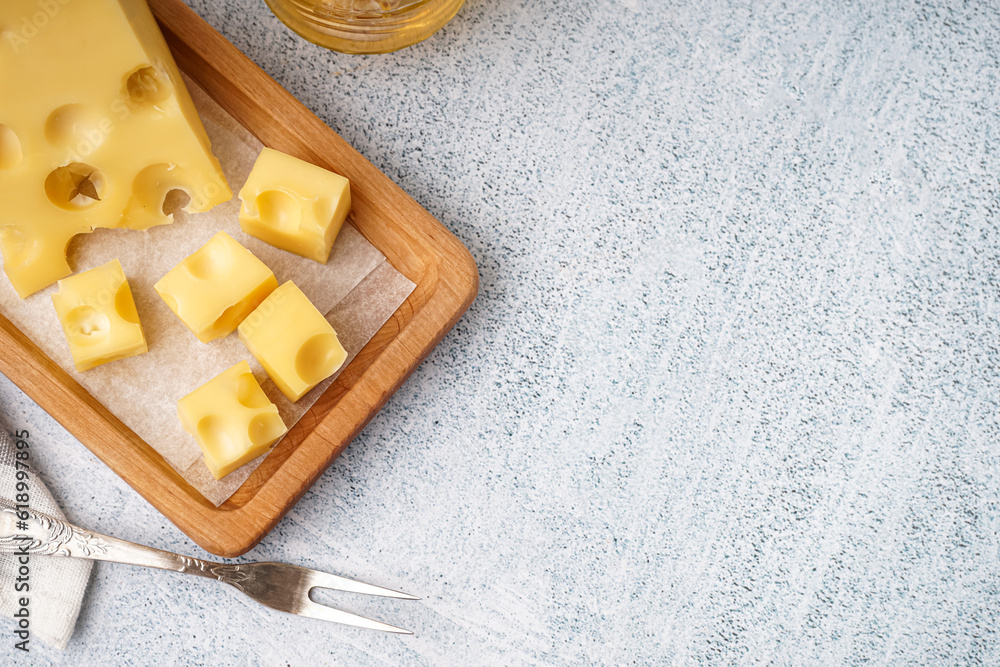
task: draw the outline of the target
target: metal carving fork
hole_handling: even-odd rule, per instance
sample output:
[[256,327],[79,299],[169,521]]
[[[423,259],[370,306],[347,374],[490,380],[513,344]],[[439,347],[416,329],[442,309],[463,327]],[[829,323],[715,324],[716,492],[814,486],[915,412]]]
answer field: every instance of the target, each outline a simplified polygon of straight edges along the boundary
[[308,597],[311,590],[318,587],[361,594],[412,600],[420,599],[400,592],[289,564],[271,562],[231,564],[218,563],[185,556],[129,542],[83,529],[39,512],[21,510],[0,498],[0,554],[61,556],[130,564],[204,577],[226,583],[265,606],[288,613],[364,628],[400,634],[413,634],[406,630],[316,603]]

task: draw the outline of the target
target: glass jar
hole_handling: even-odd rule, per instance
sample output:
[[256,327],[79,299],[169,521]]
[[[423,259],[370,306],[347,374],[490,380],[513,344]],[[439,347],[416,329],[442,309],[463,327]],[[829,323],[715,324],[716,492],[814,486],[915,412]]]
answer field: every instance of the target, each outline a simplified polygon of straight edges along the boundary
[[442,27],[458,12],[465,0],[265,0],[279,19],[295,32],[310,41],[335,51],[360,54],[386,53],[404,48],[424,40]]

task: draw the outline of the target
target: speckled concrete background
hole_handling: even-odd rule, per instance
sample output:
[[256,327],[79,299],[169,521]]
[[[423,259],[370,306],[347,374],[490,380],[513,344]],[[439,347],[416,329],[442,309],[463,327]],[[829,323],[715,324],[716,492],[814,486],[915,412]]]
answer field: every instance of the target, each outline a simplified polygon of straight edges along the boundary
[[[345,606],[416,630],[415,638],[390,637],[277,615],[205,582],[125,567],[99,565],[77,636],[63,657],[36,646],[36,664],[446,664],[1000,664],[1000,455],[999,451],[1000,283],[1000,6],[995,2],[826,2],[474,0],[432,41],[393,56],[357,57],[329,54],[290,35],[257,0],[191,0],[194,8],[439,218],[469,246],[481,266],[482,292],[471,311],[356,442],[251,557],[291,561],[402,588],[426,598],[416,605],[337,598]],[[33,431],[36,460],[71,517],[86,526],[164,548],[198,554],[199,550],[4,380],[0,393],[9,424]]]

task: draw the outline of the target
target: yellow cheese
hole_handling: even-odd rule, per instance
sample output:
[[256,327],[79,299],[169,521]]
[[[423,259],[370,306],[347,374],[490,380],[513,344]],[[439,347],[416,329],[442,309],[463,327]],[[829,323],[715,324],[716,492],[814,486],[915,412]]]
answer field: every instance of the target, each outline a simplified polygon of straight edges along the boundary
[[207,467],[216,479],[220,479],[250,461],[265,453],[269,447],[286,433],[287,429],[274,404],[268,399],[250,370],[248,362],[244,360],[187,395],[178,401],[178,415],[185,429],[196,439],[204,454]]
[[294,283],[286,282],[273,292],[239,327],[239,338],[261,364],[275,383],[290,400],[297,401],[307,392],[339,369],[344,362],[347,355],[331,325]]
[[82,372],[108,362],[144,353],[147,347],[130,288],[118,259],[101,266],[59,281],[58,291],[52,295],[52,300],[66,336],[77,370]]
[[322,263],[327,262],[333,244],[351,208],[350,182],[343,177],[304,161],[268,148],[264,148],[240,194],[241,204],[240,221],[243,231],[276,247]]
[[0,245],[6,274],[22,298],[72,273],[64,256],[71,237],[101,227],[142,229],[173,221],[163,210],[167,193],[180,189],[191,199],[185,211],[204,211],[231,198],[230,191],[189,94],[145,0],[1,0],[0,7]]
[[267,266],[225,232],[219,232],[203,246],[168,272],[154,287],[170,308],[201,341],[206,343],[229,334],[278,286],[275,276]]

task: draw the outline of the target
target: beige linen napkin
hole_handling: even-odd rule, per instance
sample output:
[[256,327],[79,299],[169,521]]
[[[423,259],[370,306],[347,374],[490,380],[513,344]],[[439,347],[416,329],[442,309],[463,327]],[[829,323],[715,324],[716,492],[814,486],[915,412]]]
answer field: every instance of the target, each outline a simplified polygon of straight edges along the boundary
[[[14,589],[19,568],[18,557],[0,554],[0,614],[12,619],[20,608],[19,598],[28,597],[29,629],[31,639],[38,639],[50,646],[61,650],[65,648],[73,632],[92,569],[92,561],[55,556],[31,556],[29,562],[28,591],[19,592]],[[0,498],[16,504],[17,484],[15,465],[16,442],[5,429],[0,428]],[[32,471],[33,457],[28,456],[28,490],[30,509],[61,519],[66,518],[43,483]]]

